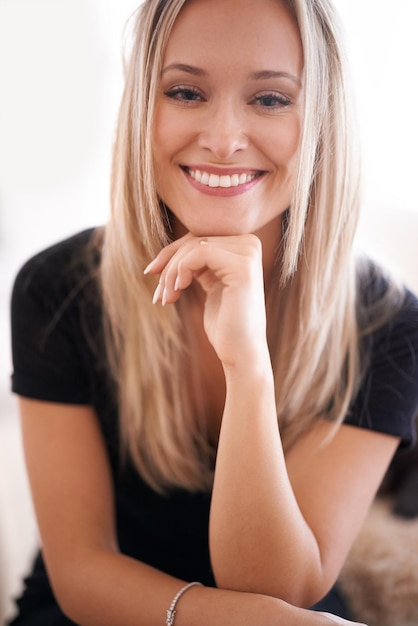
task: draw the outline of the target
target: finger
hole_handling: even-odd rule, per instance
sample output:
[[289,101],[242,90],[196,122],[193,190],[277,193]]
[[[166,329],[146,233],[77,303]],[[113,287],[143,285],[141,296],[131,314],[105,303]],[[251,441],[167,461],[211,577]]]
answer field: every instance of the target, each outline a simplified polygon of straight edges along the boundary
[[180,297],[181,291],[189,286],[193,278],[191,273],[188,282],[184,281],[181,289],[178,286],[178,267],[184,257],[188,255],[191,249],[198,247],[198,241],[193,238],[188,238],[179,246],[172,246],[170,250],[166,253],[166,248],[156,259],[157,262],[152,267],[151,273],[157,272],[160,268],[161,274],[158,285],[154,293],[153,300],[154,304],[160,300],[164,306],[168,302],[173,303]]
[[[203,245],[209,244],[209,237],[195,237],[190,233],[187,234],[164,247],[157,255],[147,266],[144,270],[144,274],[155,274],[160,273],[174,255],[186,244],[190,242],[198,242]],[[227,237],[210,238],[212,242],[217,240],[222,241],[227,239]]]
[[245,248],[249,246],[260,248],[260,240],[254,235],[223,236],[209,237],[194,237],[191,233],[187,233],[186,235],[173,242],[161,250],[154,260],[152,260],[144,270],[144,274],[154,274],[161,273],[163,269],[179,250],[187,243],[196,242],[203,246],[208,245],[217,244],[228,245],[244,252]]
[[157,255],[147,266],[144,270],[144,274],[156,274],[160,273],[174,255],[181,247],[183,244],[194,237],[189,233],[184,236],[176,240],[169,244],[160,251]]
[[[161,278],[163,292],[161,296],[162,303],[172,303],[178,300],[182,292],[192,284],[193,279],[197,279],[199,283],[205,285],[212,284],[217,280],[214,275],[210,260],[214,254],[217,258],[217,263],[228,262],[224,251],[220,249],[212,249],[209,254],[204,248],[206,241],[201,244],[199,241],[193,241],[184,246],[173,256],[162,273]],[[206,277],[205,281],[202,277]]]
[[198,282],[207,294],[215,285],[228,288],[250,283],[254,275],[253,260],[249,255],[237,254],[236,249],[217,245],[206,245],[195,242],[180,250],[170,262],[162,276],[164,283],[164,292],[162,298],[163,302],[175,302],[179,298],[181,291],[188,288],[195,278]]
[[[198,238],[189,235],[171,244],[161,252],[147,269],[151,273],[161,272],[160,280],[154,294],[153,301],[155,303],[161,300],[162,304],[173,303],[179,299],[181,291],[189,287],[192,282],[193,278],[197,278],[203,288],[207,291],[213,286],[213,282],[222,281],[229,274],[230,278],[245,282],[245,274],[251,275],[252,262],[261,260],[261,246],[257,237],[249,236]],[[243,258],[248,261],[243,263]]]

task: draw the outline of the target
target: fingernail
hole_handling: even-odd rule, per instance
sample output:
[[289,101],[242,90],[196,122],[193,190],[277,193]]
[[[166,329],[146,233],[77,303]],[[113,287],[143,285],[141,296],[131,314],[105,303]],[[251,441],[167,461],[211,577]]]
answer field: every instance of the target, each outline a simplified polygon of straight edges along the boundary
[[178,291],[179,287],[179,277],[178,275],[175,281],[174,287],[174,291]]
[[158,283],[153,296],[152,303],[155,304],[157,303],[161,294],[161,292],[162,288],[161,283]]
[[162,306],[165,306],[167,301],[167,288],[164,288],[164,289],[162,297]]
[[145,275],[149,273],[152,269],[155,264],[156,261],[154,260],[150,262],[144,270],[143,272]]

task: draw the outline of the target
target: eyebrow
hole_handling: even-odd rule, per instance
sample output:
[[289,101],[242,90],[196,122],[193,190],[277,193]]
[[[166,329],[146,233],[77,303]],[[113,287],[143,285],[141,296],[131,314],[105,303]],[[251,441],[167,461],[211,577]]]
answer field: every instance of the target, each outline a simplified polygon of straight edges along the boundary
[[250,74],[250,79],[255,80],[264,80],[274,78],[283,78],[288,79],[294,82],[299,86],[301,85],[300,79],[296,76],[290,73],[282,71],[268,70],[262,70]]
[[200,76],[206,76],[207,72],[200,68],[186,64],[178,63],[173,63],[163,68],[161,72],[162,75],[169,71],[176,70],[182,71],[193,75]]
[[[284,78],[290,80],[300,86],[301,86],[301,82],[298,77],[288,72],[271,70],[261,70],[252,73],[248,76],[252,80],[264,80],[274,78]],[[162,75],[169,71],[175,70],[185,72],[197,76],[206,76],[208,72],[198,67],[180,63],[173,63],[163,68],[161,73]]]

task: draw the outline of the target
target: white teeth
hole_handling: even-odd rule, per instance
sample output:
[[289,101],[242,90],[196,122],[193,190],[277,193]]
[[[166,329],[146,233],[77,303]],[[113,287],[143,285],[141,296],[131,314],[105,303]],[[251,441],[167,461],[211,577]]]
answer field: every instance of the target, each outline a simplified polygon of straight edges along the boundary
[[229,175],[219,175],[198,170],[199,169],[188,169],[187,171],[192,178],[204,185],[206,185],[212,188],[227,188],[234,187],[251,182],[256,177],[256,173],[245,173]]
[[209,187],[219,187],[220,178],[219,175],[214,174],[210,174],[208,183]]
[[226,175],[222,175],[221,177],[220,175],[220,179],[219,183],[221,187],[226,188],[227,188],[231,187],[232,183],[232,179],[231,176]]

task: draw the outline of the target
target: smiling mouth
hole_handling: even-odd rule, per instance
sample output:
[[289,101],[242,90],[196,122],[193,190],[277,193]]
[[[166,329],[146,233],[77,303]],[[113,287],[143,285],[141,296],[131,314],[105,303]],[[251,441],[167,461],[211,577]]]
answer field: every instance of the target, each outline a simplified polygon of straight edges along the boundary
[[201,184],[211,188],[227,188],[238,187],[241,185],[245,185],[262,176],[265,172],[261,171],[236,173],[231,175],[225,174],[217,174],[199,170],[200,169],[192,169],[188,167],[182,166],[182,169],[192,178]]

